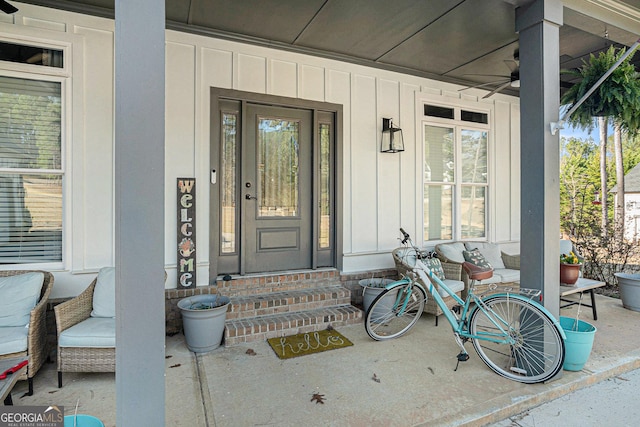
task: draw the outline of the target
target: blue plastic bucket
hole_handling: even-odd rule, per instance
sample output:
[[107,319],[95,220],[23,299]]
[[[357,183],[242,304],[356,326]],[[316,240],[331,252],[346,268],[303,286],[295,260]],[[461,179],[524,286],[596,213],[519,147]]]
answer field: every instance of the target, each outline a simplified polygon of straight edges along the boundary
[[75,427],[104,427],[103,422],[99,419],[90,415],[79,414],[75,415],[68,415],[64,417],[64,427],[74,427],[74,418],[75,420]]
[[596,327],[586,322],[579,320],[576,326],[576,319],[568,317],[560,317],[560,324],[566,334],[565,347],[565,360],[563,366],[563,370],[574,371],[580,371],[586,363],[589,357],[592,347],[596,330]]

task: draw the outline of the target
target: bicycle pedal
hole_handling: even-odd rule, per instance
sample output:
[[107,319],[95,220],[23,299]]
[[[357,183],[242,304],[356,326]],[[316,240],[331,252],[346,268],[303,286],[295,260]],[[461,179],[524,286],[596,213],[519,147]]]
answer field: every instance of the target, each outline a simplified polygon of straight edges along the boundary
[[469,359],[469,355],[470,354],[461,352],[457,356],[458,361],[468,361]]

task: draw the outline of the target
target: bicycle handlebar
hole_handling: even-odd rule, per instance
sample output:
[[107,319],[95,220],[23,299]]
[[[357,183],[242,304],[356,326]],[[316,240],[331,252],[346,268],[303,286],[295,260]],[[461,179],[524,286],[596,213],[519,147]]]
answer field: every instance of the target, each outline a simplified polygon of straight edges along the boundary
[[410,238],[409,234],[404,231],[403,228],[400,228],[400,231],[403,235],[403,240],[400,242],[403,244],[405,244]]

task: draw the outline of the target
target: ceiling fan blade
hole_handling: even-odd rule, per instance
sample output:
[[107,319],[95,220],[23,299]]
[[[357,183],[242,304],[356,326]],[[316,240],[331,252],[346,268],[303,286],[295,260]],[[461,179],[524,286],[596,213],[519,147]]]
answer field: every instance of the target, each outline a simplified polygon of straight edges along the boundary
[[484,96],[483,95],[483,99],[489,98],[491,96],[505,88],[511,85],[511,81],[509,81],[501,85],[495,89],[491,92]]
[[0,10],[7,14],[12,14],[18,11],[18,9],[4,0],[0,0]]
[[496,77],[505,79],[509,79],[511,77],[508,75],[504,75],[486,74],[465,74],[462,76],[467,76],[486,77]]
[[460,89],[458,90],[461,91],[471,89],[480,88],[484,88],[482,87],[497,85],[495,84],[501,85],[506,82],[510,84],[510,79],[508,80],[503,79],[501,80],[484,83]]
[[509,68],[512,74],[519,71],[519,61],[515,60],[504,60],[504,62]]

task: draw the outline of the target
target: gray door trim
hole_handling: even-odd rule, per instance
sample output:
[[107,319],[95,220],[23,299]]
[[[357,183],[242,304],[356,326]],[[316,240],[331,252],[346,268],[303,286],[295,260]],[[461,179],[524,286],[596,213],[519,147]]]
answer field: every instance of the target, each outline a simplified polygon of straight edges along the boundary
[[[210,92],[210,127],[209,144],[211,148],[218,142],[221,126],[219,113],[221,100],[232,100],[244,103],[251,103],[313,110],[314,128],[317,123],[318,112],[328,112],[334,115],[335,140],[334,145],[334,168],[335,172],[334,195],[334,236],[333,255],[335,267],[341,271],[343,267],[343,197],[344,175],[343,146],[343,106],[338,104],[254,93],[242,91],[211,87]],[[217,224],[209,223],[209,283],[214,285],[218,275],[217,267],[219,235],[220,231]],[[210,182],[209,204],[210,212],[216,212],[219,208],[216,195]],[[215,150],[210,150],[210,170],[219,168],[219,153]],[[210,214],[206,220],[210,220]],[[314,249],[314,260],[316,259]]]

